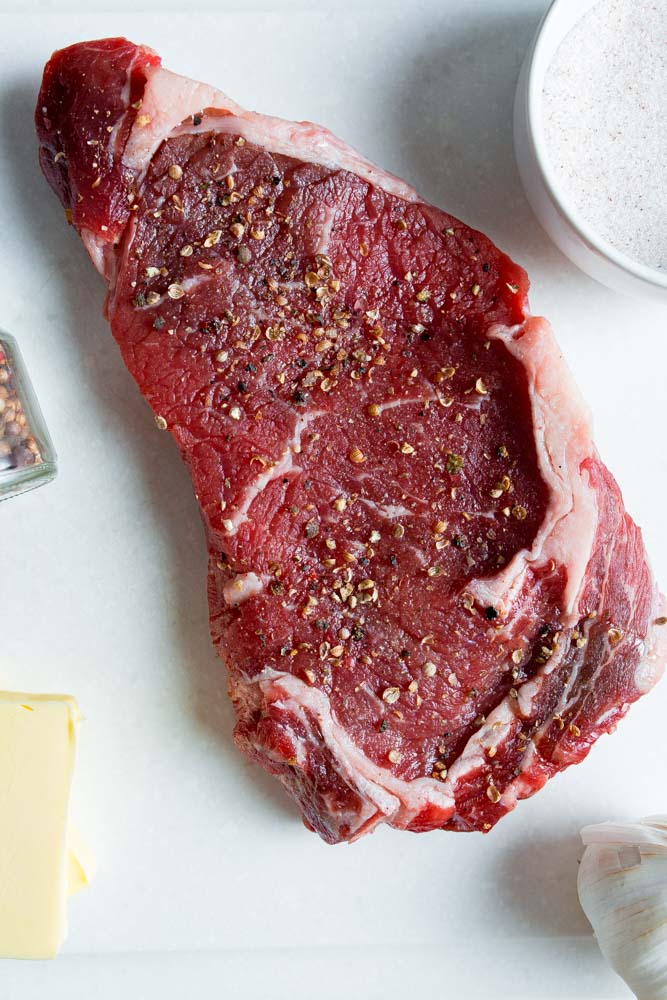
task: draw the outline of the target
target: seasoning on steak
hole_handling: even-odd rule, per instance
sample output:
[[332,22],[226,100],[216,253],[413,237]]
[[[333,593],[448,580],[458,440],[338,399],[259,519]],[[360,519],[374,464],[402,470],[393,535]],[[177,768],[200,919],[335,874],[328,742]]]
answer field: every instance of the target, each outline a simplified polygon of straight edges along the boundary
[[323,129],[248,113],[216,89],[170,74],[152,51],[119,38],[59,50],[47,64],[36,113],[42,168],[108,285],[107,312],[122,354],[161,427],[169,429],[190,469],[210,551],[209,596],[213,639],[229,671],[238,747],[282,781],[312,827],[328,842],[353,840],[383,822],[405,830],[489,830],[504,814],[589,750],[659,678],[664,659],[655,626],[665,622],[638,530],[625,512],[619,489],[593,448],[590,418],[545,321],[528,315],[526,274],[483,235],[423,201],[407,185],[376,168]]

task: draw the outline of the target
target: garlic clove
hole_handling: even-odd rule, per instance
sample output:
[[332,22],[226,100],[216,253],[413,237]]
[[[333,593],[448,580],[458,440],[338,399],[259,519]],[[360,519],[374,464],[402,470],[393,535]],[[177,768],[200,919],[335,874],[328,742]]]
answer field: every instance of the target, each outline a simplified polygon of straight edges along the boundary
[[638,823],[605,823],[584,828],[582,838],[586,847],[579,870],[578,888],[581,905],[594,930],[601,950],[607,960],[640,1000],[667,1000],[667,816],[648,817]]
[[613,843],[620,844],[643,844],[653,846],[667,854],[667,817],[649,817],[637,823],[631,823],[623,824],[610,822],[584,827],[580,833],[585,846],[596,843],[607,844]]
[[641,821],[641,823],[650,825],[662,831],[667,831],[667,816],[651,816]]

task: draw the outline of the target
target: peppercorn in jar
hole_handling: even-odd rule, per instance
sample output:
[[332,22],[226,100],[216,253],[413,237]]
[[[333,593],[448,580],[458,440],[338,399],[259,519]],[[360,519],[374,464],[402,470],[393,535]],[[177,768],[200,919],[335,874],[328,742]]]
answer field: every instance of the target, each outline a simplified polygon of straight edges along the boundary
[[48,482],[55,477],[57,469],[55,452],[21,355],[15,340],[0,329],[0,500],[15,496]]

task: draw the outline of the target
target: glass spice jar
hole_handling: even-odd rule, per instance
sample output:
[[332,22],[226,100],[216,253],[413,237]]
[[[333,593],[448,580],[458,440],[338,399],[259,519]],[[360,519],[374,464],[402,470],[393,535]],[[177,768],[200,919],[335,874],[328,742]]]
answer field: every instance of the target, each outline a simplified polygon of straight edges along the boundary
[[57,472],[56,456],[53,445],[20,352],[15,339],[0,329],[0,500],[6,499],[42,485],[52,480]]

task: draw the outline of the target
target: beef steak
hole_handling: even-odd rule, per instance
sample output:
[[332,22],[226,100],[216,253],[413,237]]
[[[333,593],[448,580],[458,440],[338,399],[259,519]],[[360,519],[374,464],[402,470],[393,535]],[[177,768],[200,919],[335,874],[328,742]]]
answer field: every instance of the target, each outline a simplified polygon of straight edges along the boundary
[[120,38],[74,45],[55,54],[46,67],[36,115],[42,168],[108,285],[107,313],[127,366],[189,466],[211,554],[208,587],[213,640],[229,671],[238,747],[279,779],[298,802],[306,823],[329,842],[355,839],[383,822],[405,830],[488,830],[515,804],[586,753],[660,677],[664,656],[655,631],[662,612],[638,529],[625,512],[619,489],[593,448],[590,419],[546,322],[528,314],[526,274],[483,235],[423,201],[407,185],[381,171],[317,125],[290,123],[247,112],[219,91],[165,71],[154,52]]

